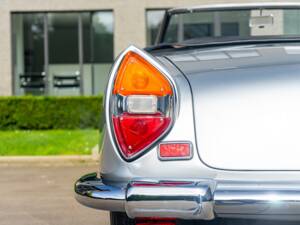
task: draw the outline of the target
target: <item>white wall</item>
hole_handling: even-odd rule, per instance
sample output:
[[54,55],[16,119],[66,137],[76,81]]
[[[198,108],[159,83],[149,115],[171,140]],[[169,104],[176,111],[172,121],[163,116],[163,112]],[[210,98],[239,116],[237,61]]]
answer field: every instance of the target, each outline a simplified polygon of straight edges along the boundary
[[[11,29],[11,12],[54,11],[72,11],[95,10],[113,10],[115,22],[114,43],[115,48],[114,51],[115,57],[130,44],[134,44],[140,47],[144,47],[146,43],[145,9],[158,8],[167,8],[183,6],[191,6],[203,4],[242,2],[254,2],[249,0],[235,1],[237,0],[178,0],[29,0],[1,0],[0,15],[0,83],[0,95],[12,95],[12,60]],[[294,2],[299,2],[299,0],[294,0]]]

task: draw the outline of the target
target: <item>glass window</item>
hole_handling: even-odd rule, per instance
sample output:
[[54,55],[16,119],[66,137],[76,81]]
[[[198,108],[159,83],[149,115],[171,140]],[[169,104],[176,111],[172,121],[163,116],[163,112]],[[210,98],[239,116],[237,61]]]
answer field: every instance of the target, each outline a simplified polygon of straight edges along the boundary
[[147,10],[146,13],[146,38],[147,44],[148,46],[152,45],[156,44],[155,43],[159,28],[163,19],[166,9],[162,9],[158,10],[156,9],[152,9],[154,10]]
[[23,17],[24,21],[23,26],[24,24],[23,28],[24,36],[23,34],[24,42],[24,48],[25,64],[26,64],[25,68],[25,72],[39,72],[43,71],[44,59],[43,61],[44,51],[43,41],[44,39],[44,32],[43,21],[44,17],[43,14],[25,14]]
[[164,42],[169,43],[173,43],[177,42],[178,36],[178,32],[179,32],[177,24],[172,23],[171,25],[171,22],[168,26],[167,31],[165,34],[164,38]]
[[300,10],[298,9],[294,9],[296,10],[285,10],[284,13],[283,17],[284,25],[284,33],[288,35],[299,35],[300,33],[300,25],[299,21],[300,17]]
[[14,48],[13,46],[14,54],[13,52],[14,60],[14,73],[15,87],[14,87],[16,94],[30,94],[37,95],[44,94],[45,88],[44,58],[44,14],[15,14],[12,18],[13,32]]
[[[163,39],[163,43],[173,43],[192,40],[192,42],[203,41],[208,43],[218,40],[232,40],[251,39],[258,40],[274,38],[283,40],[300,36],[300,25],[299,21],[300,17],[300,9],[290,9],[283,6],[280,8],[267,7],[263,9],[259,7],[254,6],[248,9],[225,9],[208,10],[178,11],[174,11],[169,20]],[[195,40],[196,38],[200,40]]]
[[91,56],[92,58],[91,51],[91,26],[91,13],[82,13],[81,15],[82,21],[83,43],[83,53],[84,63],[91,63]]
[[93,48],[94,54],[93,52],[94,57],[93,61],[95,62],[106,63],[111,63],[113,60],[113,32],[114,28],[113,23],[113,16],[112,12],[106,11],[108,12],[97,12],[93,13],[92,17],[93,37]]
[[213,25],[208,23],[204,24],[206,23],[188,23],[184,25],[184,39],[191,39],[199,37],[207,37],[212,36],[213,32]]
[[109,71],[114,58],[114,37],[114,20],[112,11],[102,11],[98,12],[68,12],[34,13],[22,13],[12,14],[12,22],[14,69],[14,84],[15,94],[20,95],[24,94],[69,95],[78,95],[82,94],[87,95],[103,93],[105,89]]
[[97,12],[93,13],[92,18],[92,39],[93,71],[94,71],[93,76],[93,94],[104,93],[105,89],[108,79],[108,75],[113,61],[114,39],[114,24],[113,15],[112,11],[108,11],[104,12]]
[[239,34],[239,23],[233,23],[227,22],[229,23],[222,23],[221,28],[221,35],[224,36],[238,36]]
[[[165,43],[180,42],[197,38],[210,38],[226,36],[249,36],[250,32],[249,21],[251,12],[246,10],[241,11],[216,11],[198,12],[190,13],[176,14],[172,15],[165,34],[164,41]],[[174,30],[178,31],[174,34]]]
[[78,51],[79,53],[78,44],[79,43],[78,36],[78,21],[79,17],[78,13],[48,13],[48,21],[49,43],[49,63],[61,64],[70,63],[78,63]]
[[81,84],[84,83],[80,62],[80,54],[79,50],[80,46],[79,37],[79,25],[80,13],[48,13],[48,25],[48,34],[49,64],[48,69],[49,87],[48,92],[52,95],[77,95],[84,94],[84,89]]

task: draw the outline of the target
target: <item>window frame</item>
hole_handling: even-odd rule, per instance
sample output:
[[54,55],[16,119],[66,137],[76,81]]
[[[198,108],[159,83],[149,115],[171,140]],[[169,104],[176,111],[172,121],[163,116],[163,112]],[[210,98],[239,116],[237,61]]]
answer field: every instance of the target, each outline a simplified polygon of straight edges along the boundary
[[[16,42],[15,31],[13,25],[14,16],[20,14],[20,15],[29,14],[43,14],[44,18],[44,25],[43,23],[44,31],[44,70],[46,82],[45,90],[43,95],[48,96],[49,94],[49,63],[50,65],[49,58],[49,37],[48,30],[49,26],[48,21],[48,14],[53,13],[78,13],[80,17],[78,23],[79,28],[78,33],[78,38],[82,39],[83,32],[82,15],[84,13],[90,13],[91,17],[93,13],[102,12],[111,12],[113,19],[113,28],[112,32],[113,36],[113,43],[112,54],[115,59],[115,50],[114,52],[115,44],[115,23],[116,21],[115,16],[115,12],[113,8],[104,8],[106,9],[92,10],[58,10],[36,11],[10,11],[10,17],[11,49],[11,71],[12,77],[11,81],[12,89],[12,94],[17,95],[18,93],[16,85],[16,73],[15,69],[16,59],[16,51],[15,40]],[[83,65],[89,62],[84,61],[84,49],[81,49],[84,43],[81,39],[81,43],[78,43],[79,53],[78,57],[83,59],[78,62],[80,69],[81,82],[80,89],[80,95],[83,95],[83,86],[84,88],[83,79]],[[92,45],[93,38],[94,37],[90,37],[90,44],[89,48],[91,48],[90,57],[90,65],[94,64],[93,52]],[[92,84],[92,95],[95,95],[94,88],[94,84]],[[92,80],[94,76],[94,70],[92,65]],[[93,32],[93,28],[91,25],[91,36],[92,36]]]
[[161,8],[146,8],[145,11],[145,42],[147,46],[148,44],[148,39],[147,41],[148,31],[148,23],[147,12],[152,11],[164,11],[164,15],[160,24],[158,27],[158,30],[157,35],[154,41],[153,45],[157,45],[160,39],[159,40],[160,34],[160,32],[164,23],[164,22],[166,15],[170,9],[170,7],[163,8],[163,7]]

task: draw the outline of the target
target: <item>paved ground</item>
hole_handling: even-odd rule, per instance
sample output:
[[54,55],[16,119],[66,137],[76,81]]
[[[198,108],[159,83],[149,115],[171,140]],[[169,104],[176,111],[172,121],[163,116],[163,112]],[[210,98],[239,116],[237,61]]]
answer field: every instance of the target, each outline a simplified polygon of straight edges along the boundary
[[75,201],[73,195],[73,182],[81,175],[91,172],[97,171],[98,164],[94,163],[61,163],[53,165],[43,163],[39,165],[21,164],[9,164],[0,163],[0,225],[84,225],[109,225],[108,214],[105,212],[87,208],[82,206]]
[[[0,160],[0,225],[109,225],[109,217],[108,213],[84,207],[75,201],[73,194],[73,185],[76,179],[81,175],[98,170],[98,164],[94,162],[87,162],[75,163],[74,160],[65,162],[61,160],[53,165],[53,161],[46,163],[44,162],[37,164],[37,162],[21,163],[15,160],[11,161]],[[300,223],[292,223],[282,222],[274,223],[274,221],[245,223],[240,221],[233,221],[233,223],[227,223],[233,225],[295,225]]]

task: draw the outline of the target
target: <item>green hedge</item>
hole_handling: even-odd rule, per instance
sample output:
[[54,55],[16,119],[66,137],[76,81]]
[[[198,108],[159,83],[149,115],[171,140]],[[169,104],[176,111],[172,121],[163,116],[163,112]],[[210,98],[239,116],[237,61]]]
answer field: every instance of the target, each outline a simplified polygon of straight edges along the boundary
[[0,130],[25,129],[31,130],[54,129],[60,129],[99,128],[102,120],[101,116],[102,114],[102,97],[98,96],[88,97],[39,97],[0,97]]

